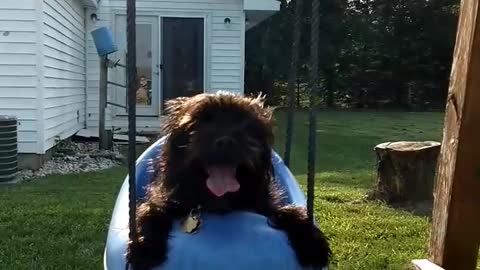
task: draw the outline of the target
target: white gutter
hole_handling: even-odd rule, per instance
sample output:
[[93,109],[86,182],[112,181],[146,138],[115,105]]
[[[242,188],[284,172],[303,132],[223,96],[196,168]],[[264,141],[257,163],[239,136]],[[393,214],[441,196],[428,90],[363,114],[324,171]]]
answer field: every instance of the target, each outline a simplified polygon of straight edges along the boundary
[[246,27],[246,31],[252,28],[258,24],[274,14],[280,10],[281,1],[276,0],[244,0],[244,11],[246,16],[246,20],[249,20]]
[[264,11],[279,11],[280,9],[280,1],[276,0],[244,0],[244,10],[249,11],[247,10]]
[[85,7],[90,8],[97,8],[98,4],[99,1],[100,3],[100,0],[80,0]]

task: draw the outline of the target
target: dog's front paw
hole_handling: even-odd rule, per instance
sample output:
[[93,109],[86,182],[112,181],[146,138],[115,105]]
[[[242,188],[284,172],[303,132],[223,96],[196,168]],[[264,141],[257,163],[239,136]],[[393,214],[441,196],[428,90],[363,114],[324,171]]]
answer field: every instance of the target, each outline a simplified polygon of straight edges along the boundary
[[300,264],[304,267],[309,267],[322,268],[328,266],[332,253],[327,239],[321,230],[309,221],[304,209],[296,207],[286,207],[281,209],[272,217],[272,221],[275,226],[285,231],[288,237],[290,243],[295,253]]
[[297,256],[299,263],[303,266],[312,266],[322,268],[328,265],[331,255],[331,251],[329,247],[329,243],[323,233],[316,227],[312,226],[314,228],[303,228],[306,230],[298,232],[298,231],[289,233],[289,239],[292,246]]
[[156,266],[161,264],[167,259],[165,253],[160,251],[157,253],[153,251],[159,250],[155,248],[150,244],[142,240],[134,244],[129,242],[127,256],[127,260],[132,267],[136,270],[149,270]]
[[[163,264],[167,259],[167,246],[166,239],[159,238],[155,238],[150,235],[139,235],[138,241],[133,242],[131,241],[129,242],[127,250],[127,261],[132,265],[134,270],[149,270],[155,267]],[[159,235],[152,235],[157,236]]]
[[138,240],[134,242],[129,243],[127,251],[127,260],[132,265],[134,270],[149,270],[154,267],[162,265],[167,259],[169,231],[171,231],[172,221],[169,215],[165,211],[163,212],[154,206],[144,203],[138,209],[137,230],[138,236]]

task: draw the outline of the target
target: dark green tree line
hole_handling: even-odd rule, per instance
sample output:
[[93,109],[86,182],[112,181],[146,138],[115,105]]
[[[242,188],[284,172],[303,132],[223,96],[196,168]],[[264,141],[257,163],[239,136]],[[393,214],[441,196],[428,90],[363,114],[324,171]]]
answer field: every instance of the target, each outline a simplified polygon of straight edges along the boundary
[[[319,63],[320,90],[318,94],[318,103],[327,106],[375,107],[380,106],[390,106],[416,108],[443,107],[447,91],[457,23],[458,0],[321,0],[319,35],[320,44]],[[262,91],[268,94],[272,103],[279,105],[284,104],[290,67],[295,1],[283,2],[281,11],[247,33],[247,65],[246,92]],[[308,82],[311,33],[311,0],[303,0],[304,12],[301,20],[302,30],[301,43],[299,47],[298,75],[300,82]],[[308,88],[308,84],[300,84],[301,88]],[[308,93],[308,89],[304,89],[304,93]]]

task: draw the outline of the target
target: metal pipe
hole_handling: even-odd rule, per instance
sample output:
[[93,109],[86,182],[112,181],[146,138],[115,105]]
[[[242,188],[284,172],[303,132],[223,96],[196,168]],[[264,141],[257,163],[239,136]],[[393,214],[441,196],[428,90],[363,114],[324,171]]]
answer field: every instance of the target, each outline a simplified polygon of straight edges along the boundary
[[124,85],[110,81],[107,81],[107,83],[113,85],[124,88],[128,88],[126,87],[128,86]]
[[294,123],[295,105],[295,83],[297,79],[298,73],[299,51],[301,39],[302,14],[303,10],[303,0],[295,0],[295,14],[293,38],[292,46],[291,51],[291,58],[289,75],[288,82],[288,105],[287,118],[286,131],[285,146],[284,161],[287,167],[290,167],[292,146],[293,142]]
[[111,102],[107,102],[108,105],[110,105],[126,109],[127,111],[127,106],[122,105],[117,103]]

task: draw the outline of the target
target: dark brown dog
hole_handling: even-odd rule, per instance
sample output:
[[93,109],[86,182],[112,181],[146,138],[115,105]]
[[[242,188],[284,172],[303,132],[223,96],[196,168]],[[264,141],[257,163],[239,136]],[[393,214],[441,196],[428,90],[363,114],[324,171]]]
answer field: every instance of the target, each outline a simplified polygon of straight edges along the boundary
[[180,98],[170,101],[167,105],[169,116],[165,126],[165,133],[169,135],[160,158],[157,179],[151,184],[145,202],[138,207],[138,228],[139,240],[136,245],[129,244],[127,258],[136,270],[145,270],[161,264],[167,259],[167,244],[173,221],[187,216],[193,208],[201,206],[202,211],[220,214],[236,210],[250,211],[266,216],[276,228],[285,231],[301,265],[306,266],[324,267],[328,264],[331,254],[327,240],[321,231],[309,222],[305,210],[301,208],[280,206],[278,192],[274,187],[271,157],[271,149],[273,141],[272,120],[272,110],[264,107],[262,98],[247,98],[224,93],[215,95],[203,94],[188,98]]

